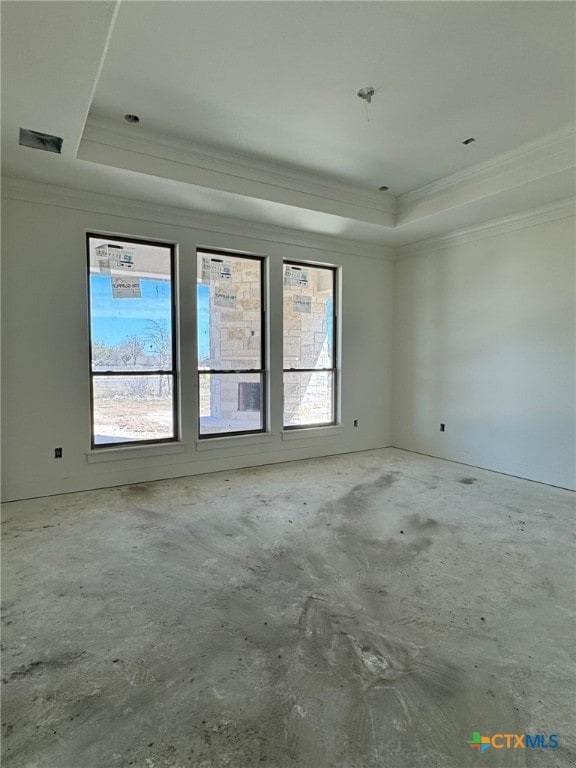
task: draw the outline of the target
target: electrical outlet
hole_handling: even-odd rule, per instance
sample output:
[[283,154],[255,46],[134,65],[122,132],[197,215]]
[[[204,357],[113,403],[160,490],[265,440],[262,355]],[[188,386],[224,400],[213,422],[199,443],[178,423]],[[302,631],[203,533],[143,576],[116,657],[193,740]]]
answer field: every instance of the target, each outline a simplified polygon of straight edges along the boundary
[[63,456],[63,451],[62,447],[56,447],[54,451],[54,458],[57,459],[61,459]]
[[354,419],[353,424],[354,427],[357,428],[359,427],[359,421],[358,419]]
[[441,432],[445,432],[445,425],[444,423],[440,423],[440,430]]

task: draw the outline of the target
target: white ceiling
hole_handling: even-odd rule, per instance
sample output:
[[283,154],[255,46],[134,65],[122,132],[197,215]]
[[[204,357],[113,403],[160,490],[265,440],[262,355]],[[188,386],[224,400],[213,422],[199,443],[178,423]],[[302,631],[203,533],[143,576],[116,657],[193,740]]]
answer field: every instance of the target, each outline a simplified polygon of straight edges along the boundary
[[[122,5],[90,113],[120,123],[125,112],[135,112],[150,130],[290,164],[374,189],[386,183],[398,195],[549,133],[574,120],[574,6],[568,3],[494,2],[201,2],[193,3],[166,3],[129,3]],[[377,90],[370,106],[355,96],[359,88],[370,85]],[[461,142],[472,135],[478,141],[466,148]]]
[[[379,243],[402,244],[566,198],[574,195],[575,43],[575,4],[571,2],[215,2],[4,2],[2,6],[2,123],[3,171],[5,175]],[[19,126],[64,137],[62,157],[18,146]],[[377,91],[370,106],[356,97],[357,89],[370,85]],[[140,125],[129,126],[122,117],[128,112],[140,115]],[[461,142],[472,135],[478,140],[467,147]],[[376,192],[385,183],[391,192]]]

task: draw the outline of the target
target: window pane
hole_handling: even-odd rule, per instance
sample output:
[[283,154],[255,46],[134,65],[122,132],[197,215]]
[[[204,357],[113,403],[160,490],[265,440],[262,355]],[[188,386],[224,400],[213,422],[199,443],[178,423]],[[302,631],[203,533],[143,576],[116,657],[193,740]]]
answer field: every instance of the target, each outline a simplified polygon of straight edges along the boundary
[[94,376],[93,381],[93,432],[95,445],[110,444],[125,442],[174,439],[174,429],[173,394],[173,376],[168,374],[160,376]]
[[229,370],[260,369],[262,364],[262,262],[258,259],[198,252],[198,363],[200,370]]
[[319,371],[315,372],[284,372],[284,423],[285,427],[318,424],[329,424],[334,423],[333,373],[329,371]]
[[284,267],[284,368],[334,368],[333,333],[334,289],[334,273],[333,269],[311,267],[286,263]]
[[89,237],[90,277],[89,282],[91,318],[92,368],[94,372],[111,370],[118,371],[172,370],[172,304],[171,249],[165,246]]
[[204,435],[245,431],[257,431],[263,429],[263,377],[259,374],[226,374],[200,373],[199,378],[200,406],[200,434]]

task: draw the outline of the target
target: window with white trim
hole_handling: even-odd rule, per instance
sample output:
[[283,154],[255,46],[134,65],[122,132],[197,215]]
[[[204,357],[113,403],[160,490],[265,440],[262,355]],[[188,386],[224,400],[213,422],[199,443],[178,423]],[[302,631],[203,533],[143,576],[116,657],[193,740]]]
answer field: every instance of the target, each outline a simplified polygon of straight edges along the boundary
[[284,357],[284,429],[332,425],[336,423],[336,407],[338,386],[337,363],[336,269],[332,267],[314,266],[293,262],[284,262],[283,348]]
[[174,245],[122,237],[87,234],[90,348],[91,416],[91,448],[176,441],[178,435],[174,272],[175,266],[175,250]]
[[264,296],[264,260],[259,257],[203,249],[197,252],[197,308],[199,419],[199,438],[205,438],[262,432],[266,431],[266,400]]

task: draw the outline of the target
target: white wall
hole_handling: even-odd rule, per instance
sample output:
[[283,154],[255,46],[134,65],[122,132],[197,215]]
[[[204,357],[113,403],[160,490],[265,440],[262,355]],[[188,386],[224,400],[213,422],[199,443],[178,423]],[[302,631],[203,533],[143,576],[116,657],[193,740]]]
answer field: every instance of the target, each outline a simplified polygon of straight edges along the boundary
[[[158,208],[148,213],[140,203],[136,215],[84,210],[83,195],[67,194],[65,207],[47,192],[46,203],[5,198],[3,205],[2,296],[2,464],[3,500],[8,500],[157,479],[386,446],[391,444],[392,261],[359,254],[344,244],[336,251],[279,241],[273,230],[255,237],[246,234],[250,227],[244,224],[241,235],[195,228],[180,215],[179,224],[159,222]],[[342,266],[342,429],[330,432],[328,436],[305,436],[283,440],[281,389],[282,347],[272,343],[272,434],[266,443],[259,437],[230,440],[230,447],[215,447],[216,443],[197,445],[194,403],[196,395],[195,363],[192,342],[195,332],[195,250],[197,245],[228,248],[270,256],[271,339],[281,340],[282,292],[282,258],[305,260]],[[182,445],[175,454],[158,450],[113,455],[106,461],[90,461],[89,381],[85,233],[90,230],[178,242],[179,253],[182,416]],[[63,460],[54,460],[54,447],[63,447]],[[352,420],[359,419],[360,427],[354,429]]]
[[[394,404],[393,443],[398,447],[563,487],[575,488],[575,315],[574,218],[566,213],[563,218],[525,227],[519,231],[488,230],[477,239],[463,238],[417,249],[395,263]],[[446,423],[446,433],[439,432],[440,421]]]
[[[575,488],[574,217],[566,216],[513,231],[493,227],[478,236],[416,246],[394,264],[366,249],[310,238],[311,245],[277,230],[221,222],[216,228],[163,209],[125,201],[120,208],[102,196],[68,193],[54,194],[47,187],[43,193],[7,195],[3,203],[2,298],[2,478],[4,500],[130,483],[391,445],[560,486]],[[235,249],[270,256],[271,332],[280,338],[283,257],[343,266],[343,331],[342,428],[325,435],[283,439],[281,432],[281,345],[272,345],[270,360],[273,371],[271,436],[230,440],[229,448],[197,443],[195,419],[195,363],[192,345],[185,342],[195,335],[195,250],[197,245]],[[182,413],[182,444],[175,453],[146,448],[95,462],[90,454],[85,237],[87,229],[177,242],[179,247]],[[56,446],[63,446],[63,460],[53,459]],[[394,289],[394,358],[392,299]],[[447,431],[440,434],[439,423],[445,422]]]

